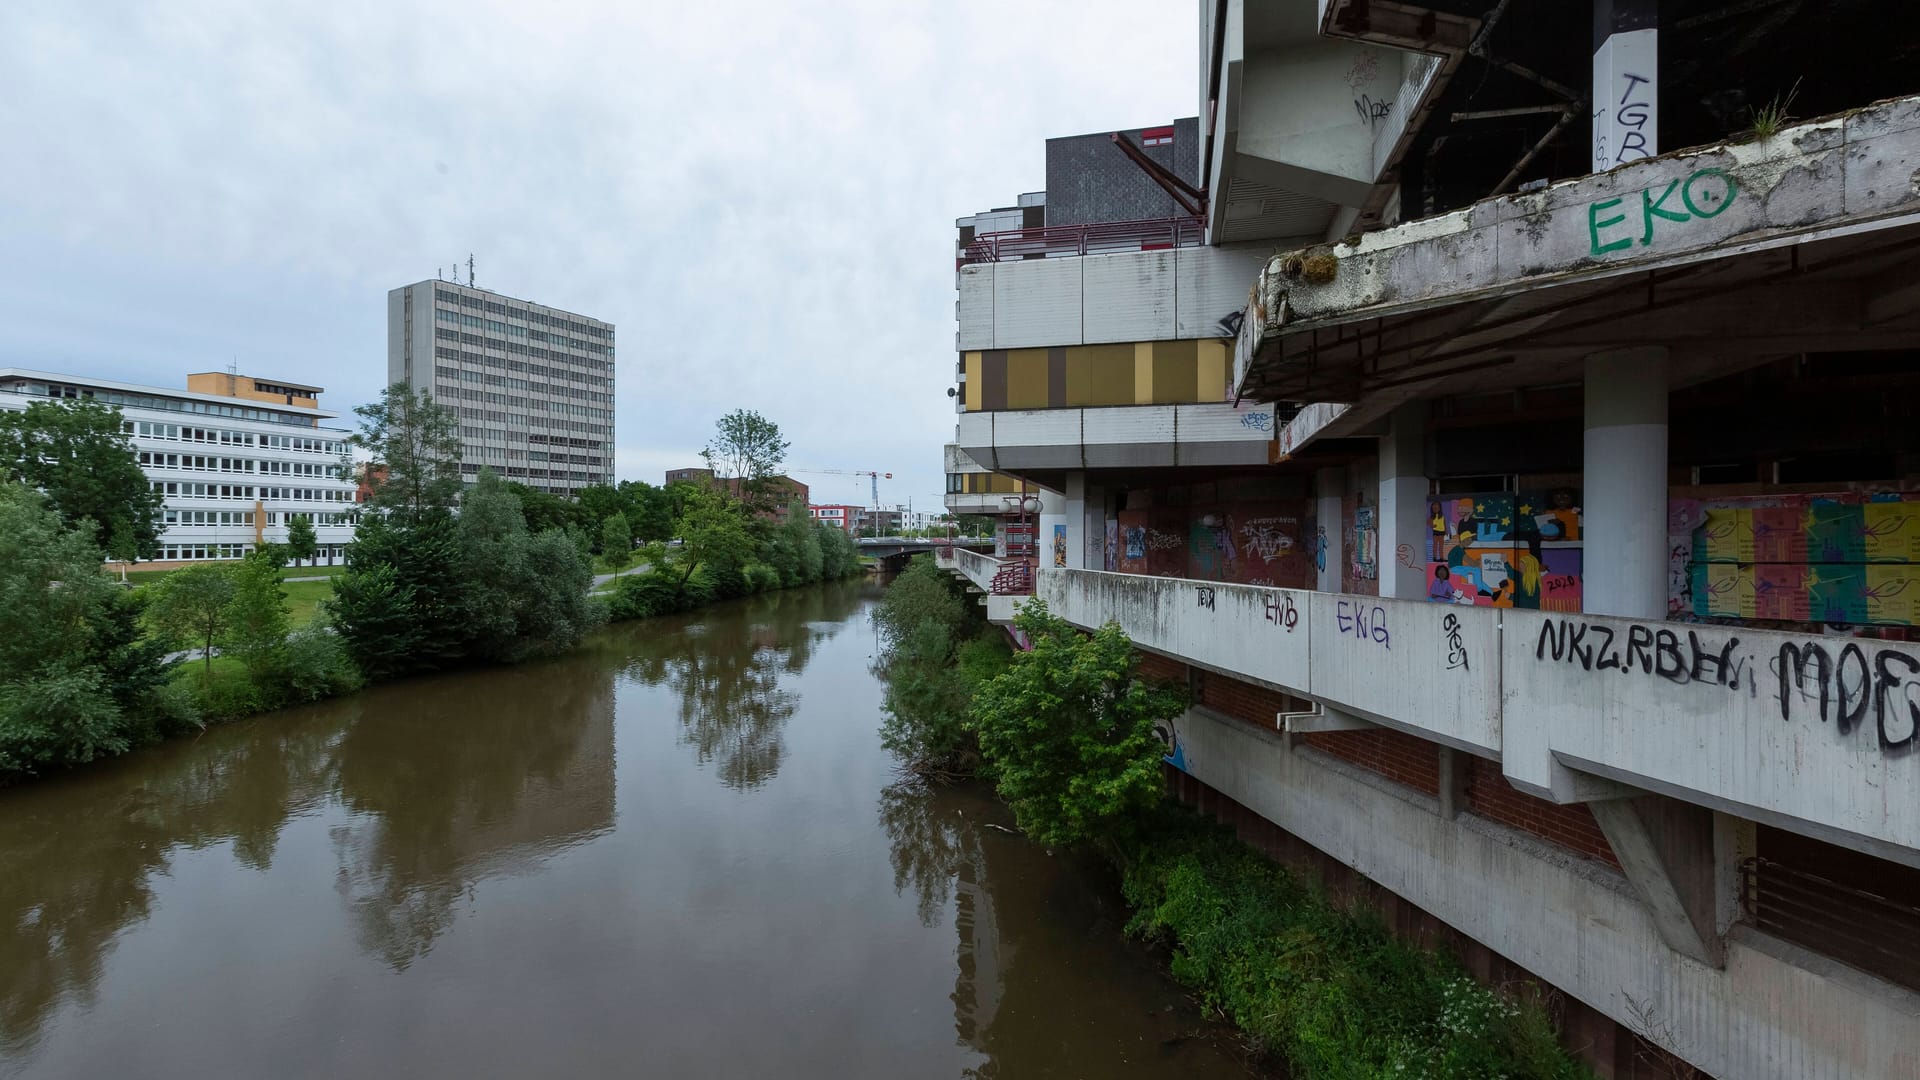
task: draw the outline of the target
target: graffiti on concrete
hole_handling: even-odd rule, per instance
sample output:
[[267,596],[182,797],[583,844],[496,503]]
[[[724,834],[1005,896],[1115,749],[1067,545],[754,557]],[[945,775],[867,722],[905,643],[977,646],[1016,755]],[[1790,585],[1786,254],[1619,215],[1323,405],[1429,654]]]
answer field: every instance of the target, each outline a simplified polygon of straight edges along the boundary
[[1183,546],[1183,542],[1179,535],[1150,528],[1146,532],[1146,549],[1157,551],[1177,550]]
[[1211,586],[1197,586],[1197,606],[1211,611],[1216,609],[1216,589]]
[[1386,612],[1383,606],[1343,599],[1336,601],[1336,625],[1341,636],[1354,638],[1358,641],[1371,643],[1390,650],[1390,634]]
[[1460,622],[1456,614],[1449,612],[1443,617],[1443,628],[1448,648],[1447,670],[1457,669],[1470,671],[1468,651],[1463,642]]
[[1282,627],[1289,633],[1293,632],[1299,621],[1299,613],[1290,594],[1282,594],[1278,596],[1268,595],[1265,599],[1265,616],[1268,621]]
[[1356,109],[1362,119],[1371,127],[1391,114],[1394,104],[1392,100],[1374,100],[1366,94],[1362,94],[1352,101]]
[[1147,550],[1147,529],[1143,526],[1128,526],[1125,530],[1125,558],[1130,559],[1145,559]]
[[1659,678],[1675,685],[1708,685],[1760,697],[1762,677],[1770,673],[1783,722],[1810,714],[1823,724],[1832,718],[1840,735],[1848,735],[1871,714],[1883,752],[1902,755],[1920,743],[1920,658],[1894,648],[1870,649],[1858,641],[1840,645],[1811,640],[1783,643],[1762,671],[1754,655],[1739,652],[1740,638],[1732,635],[1717,643],[1694,629],[1680,630],[1629,623],[1624,639],[1613,626],[1570,619],[1552,619],[1543,624],[1535,649],[1536,661],[1572,663],[1587,671],[1619,670],[1622,674]]
[[1261,431],[1271,431],[1273,427],[1273,415],[1267,412],[1257,411],[1243,414],[1240,420],[1241,425],[1245,428]]
[[1243,325],[1245,314],[1244,310],[1237,309],[1222,316],[1216,323],[1214,329],[1214,336],[1224,338],[1237,338]]
[[1654,186],[1641,190],[1637,202],[1630,197],[1619,197],[1591,202],[1587,209],[1591,255],[1596,258],[1608,253],[1632,248],[1635,238],[1633,227],[1637,210],[1639,245],[1648,246],[1654,242],[1657,222],[1681,223],[1718,216],[1732,205],[1738,195],[1738,185],[1730,174],[1718,167],[1706,167],[1695,171],[1685,178],[1672,180],[1656,194]]
[[1782,721],[1793,720],[1796,700],[1803,706],[1817,701],[1815,717],[1824,724],[1832,715],[1839,735],[1849,735],[1871,711],[1883,751],[1902,754],[1913,749],[1920,734],[1920,661],[1905,652],[1885,648],[1877,649],[1871,663],[1863,646],[1855,641],[1835,650],[1825,643],[1810,640],[1800,645],[1784,643],[1770,665],[1776,679]]
[[1656,100],[1651,78],[1624,70],[1619,77],[1619,99],[1597,109],[1593,114],[1594,156],[1597,170],[1653,155],[1654,148],[1648,137],[1648,129],[1655,117]]

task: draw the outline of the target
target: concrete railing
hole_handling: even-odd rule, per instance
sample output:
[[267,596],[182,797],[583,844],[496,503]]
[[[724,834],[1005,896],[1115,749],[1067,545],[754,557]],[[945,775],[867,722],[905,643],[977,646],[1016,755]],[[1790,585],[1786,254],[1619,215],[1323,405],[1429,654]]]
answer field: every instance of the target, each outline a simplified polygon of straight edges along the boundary
[[983,553],[964,549],[955,549],[954,562],[956,567],[965,578],[984,592],[990,592],[993,578],[1000,568],[1003,561]]
[[1920,709],[1920,646],[1886,641],[1808,637],[1771,631],[1444,604],[1075,570],[1047,569],[1038,575],[1036,594],[1068,622],[1090,629],[1115,621],[1141,646],[1228,675],[1280,688],[1344,712],[1494,760],[1517,787],[1557,801],[1580,801],[1611,780],[1790,828],[1911,865],[1920,865]]

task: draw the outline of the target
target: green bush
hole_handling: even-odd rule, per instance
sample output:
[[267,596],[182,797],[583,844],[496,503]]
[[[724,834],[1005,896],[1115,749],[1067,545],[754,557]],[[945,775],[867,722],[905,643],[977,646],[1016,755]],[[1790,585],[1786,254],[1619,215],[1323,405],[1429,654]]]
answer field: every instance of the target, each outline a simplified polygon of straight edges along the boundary
[[610,619],[620,621],[668,614],[681,610],[683,593],[679,579],[672,571],[657,566],[645,572],[623,576],[618,579],[609,606]]
[[777,590],[782,587],[782,579],[780,573],[771,566],[763,563],[748,564],[745,570],[747,592],[755,594]]
[[1261,857],[1227,831],[1182,810],[1163,810],[1121,860],[1125,896],[1135,910],[1128,931],[1172,946],[1172,974],[1249,1035],[1258,1048],[1285,1059],[1296,1078],[1418,1077],[1442,1080],[1505,1076],[1574,1080],[1590,1075],[1560,1047],[1551,1024],[1536,1001],[1516,1002],[1476,983],[1449,957],[1402,942],[1370,911],[1341,909],[1289,871]]
[[1088,842],[1109,850],[1128,835],[1144,812],[1161,800],[1163,746],[1154,730],[1155,723],[1179,714],[1186,704],[1184,691],[1140,677],[1130,638],[1113,623],[1088,636],[1049,612],[1037,598],[1023,605],[1014,623],[1030,641],[1031,650],[1014,655],[1006,671],[981,686],[973,701],[972,716],[982,751],[1001,797],[1011,806],[1023,831],[1048,847]]
[[365,680],[337,635],[320,628],[309,628],[289,634],[281,653],[279,677],[287,703],[312,702],[351,692],[364,685]]

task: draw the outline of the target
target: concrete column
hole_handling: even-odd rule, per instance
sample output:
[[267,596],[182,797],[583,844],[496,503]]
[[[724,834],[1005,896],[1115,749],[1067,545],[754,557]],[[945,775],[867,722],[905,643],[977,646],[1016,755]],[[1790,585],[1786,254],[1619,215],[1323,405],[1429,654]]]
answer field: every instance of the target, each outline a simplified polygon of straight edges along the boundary
[[[1043,489],[1036,491],[1041,505],[1038,517],[1038,535],[1036,539],[1036,552],[1039,568],[1046,569],[1055,567],[1056,526],[1071,530],[1067,498],[1061,494]],[[1071,536],[1066,539],[1067,558],[1071,558]]]
[[1594,172],[1602,172],[1624,163],[1658,155],[1658,89],[1657,0],[1594,0],[1594,53],[1592,80],[1592,163]]
[[1319,591],[1340,592],[1343,530],[1348,526],[1342,519],[1342,497],[1344,489],[1344,468],[1323,468],[1315,472],[1315,491],[1317,499],[1317,524],[1319,532],[1315,539]]
[[1664,346],[1595,353],[1586,359],[1583,506],[1583,591],[1586,612],[1644,619],[1665,619],[1667,607],[1668,356]]
[[1083,568],[1094,570],[1105,570],[1105,531],[1107,492],[1103,486],[1089,484],[1085,488],[1084,496],[1083,532],[1080,548]]
[[[1064,565],[1068,568],[1085,569],[1087,499],[1085,472],[1071,472],[1066,477],[1063,514],[1066,533],[1064,552]],[[1053,531],[1049,529],[1046,539],[1048,556],[1043,565],[1055,566],[1055,560]]]
[[1424,447],[1426,419],[1426,404],[1417,402],[1399,407],[1390,417],[1389,434],[1380,441],[1380,486],[1379,509],[1380,547],[1379,593],[1384,597],[1418,599],[1426,597],[1426,569],[1430,543],[1429,482],[1425,472]]

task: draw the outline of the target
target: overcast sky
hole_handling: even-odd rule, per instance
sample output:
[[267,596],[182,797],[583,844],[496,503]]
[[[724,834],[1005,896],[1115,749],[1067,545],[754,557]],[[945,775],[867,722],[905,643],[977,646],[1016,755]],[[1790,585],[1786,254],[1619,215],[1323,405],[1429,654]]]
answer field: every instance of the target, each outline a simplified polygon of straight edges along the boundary
[[[617,476],[659,483],[663,469],[694,463],[716,417],[735,406],[760,410],[788,433],[793,466],[892,471],[881,500],[929,506],[944,489],[940,449],[953,436],[954,218],[1044,187],[1044,138],[1160,123],[1196,113],[1196,26],[1192,4],[1165,0],[738,3],[269,3],[9,1],[0,5],[0,364],[183,387],[187,372],[224,369],[324,384],[322,404],[345,413],[377,394],[385,376],[385,293],[474,254],[478,285],[610,320],[618,327]],[[819,502],[866,502],[864,479],[804,475]]]

